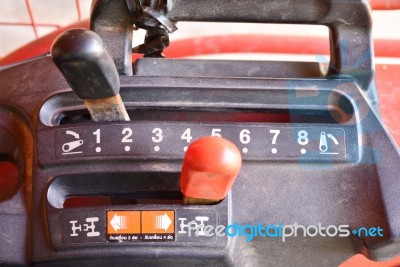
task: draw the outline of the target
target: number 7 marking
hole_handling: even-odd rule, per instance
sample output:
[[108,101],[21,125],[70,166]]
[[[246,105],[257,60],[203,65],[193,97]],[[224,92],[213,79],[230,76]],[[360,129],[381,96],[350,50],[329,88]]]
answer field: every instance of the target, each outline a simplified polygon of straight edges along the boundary
[[272,141],[272,144],[276,144],[277,140],[278,137],[281,131],[279,130],[270,130],[270,133],[273,134],[274,134]]

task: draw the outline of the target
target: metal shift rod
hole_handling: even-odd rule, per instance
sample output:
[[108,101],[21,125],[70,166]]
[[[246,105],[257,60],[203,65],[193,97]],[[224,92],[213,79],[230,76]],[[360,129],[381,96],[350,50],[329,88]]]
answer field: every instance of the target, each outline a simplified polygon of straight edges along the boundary
[[54,62],[62,73],[71,87],[84,102],[90,113],[94,122],[109,121],[130,121],[129,117],[119,94],[120,86],[119,75],[115,65],[102,40],[95,32],[83,29],[74,29],[62,33],[54,42],[51,51]]

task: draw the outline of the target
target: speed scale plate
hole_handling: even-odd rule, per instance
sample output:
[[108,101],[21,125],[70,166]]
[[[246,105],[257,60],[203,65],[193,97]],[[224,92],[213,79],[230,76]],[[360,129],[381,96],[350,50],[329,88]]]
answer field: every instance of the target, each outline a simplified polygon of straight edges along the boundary
[[55,131],[54,156],[58,159],[65,159],[91,157],[109,157],[118,156],[148,158],[182,158],[190,143],[204,136],[212,136],[223,137],[235,143],[242,152],[243,159],[262,160],[289,159],[310,159],[318,161],[346,161],[346,144],[345,129],[330,126],[307,124],[303,126],[261,125],[229,124],[219,125],[215,124],[149,123],[144,124],[138,123],[129,124],[97,125],[59,129]]

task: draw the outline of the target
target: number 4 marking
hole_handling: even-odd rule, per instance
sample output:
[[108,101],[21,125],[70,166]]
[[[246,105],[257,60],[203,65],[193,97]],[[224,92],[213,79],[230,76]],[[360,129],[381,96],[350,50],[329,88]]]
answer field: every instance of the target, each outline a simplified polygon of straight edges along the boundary
[[190,143],[193,138],[191,135],[191,129],[189,128],[187,128],[181,136],[182,141],[183,140],[186,140],[188,144],[189,143]]

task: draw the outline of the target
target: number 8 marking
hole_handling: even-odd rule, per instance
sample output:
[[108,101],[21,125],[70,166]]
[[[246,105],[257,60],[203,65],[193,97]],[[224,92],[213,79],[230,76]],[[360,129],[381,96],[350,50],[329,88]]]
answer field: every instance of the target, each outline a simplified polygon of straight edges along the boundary
[[302,130],[298,132],[298,137],[297,142],[301,145],[303,146],[308,144],[309,142],[308,136],[308,132],[304,130]]

